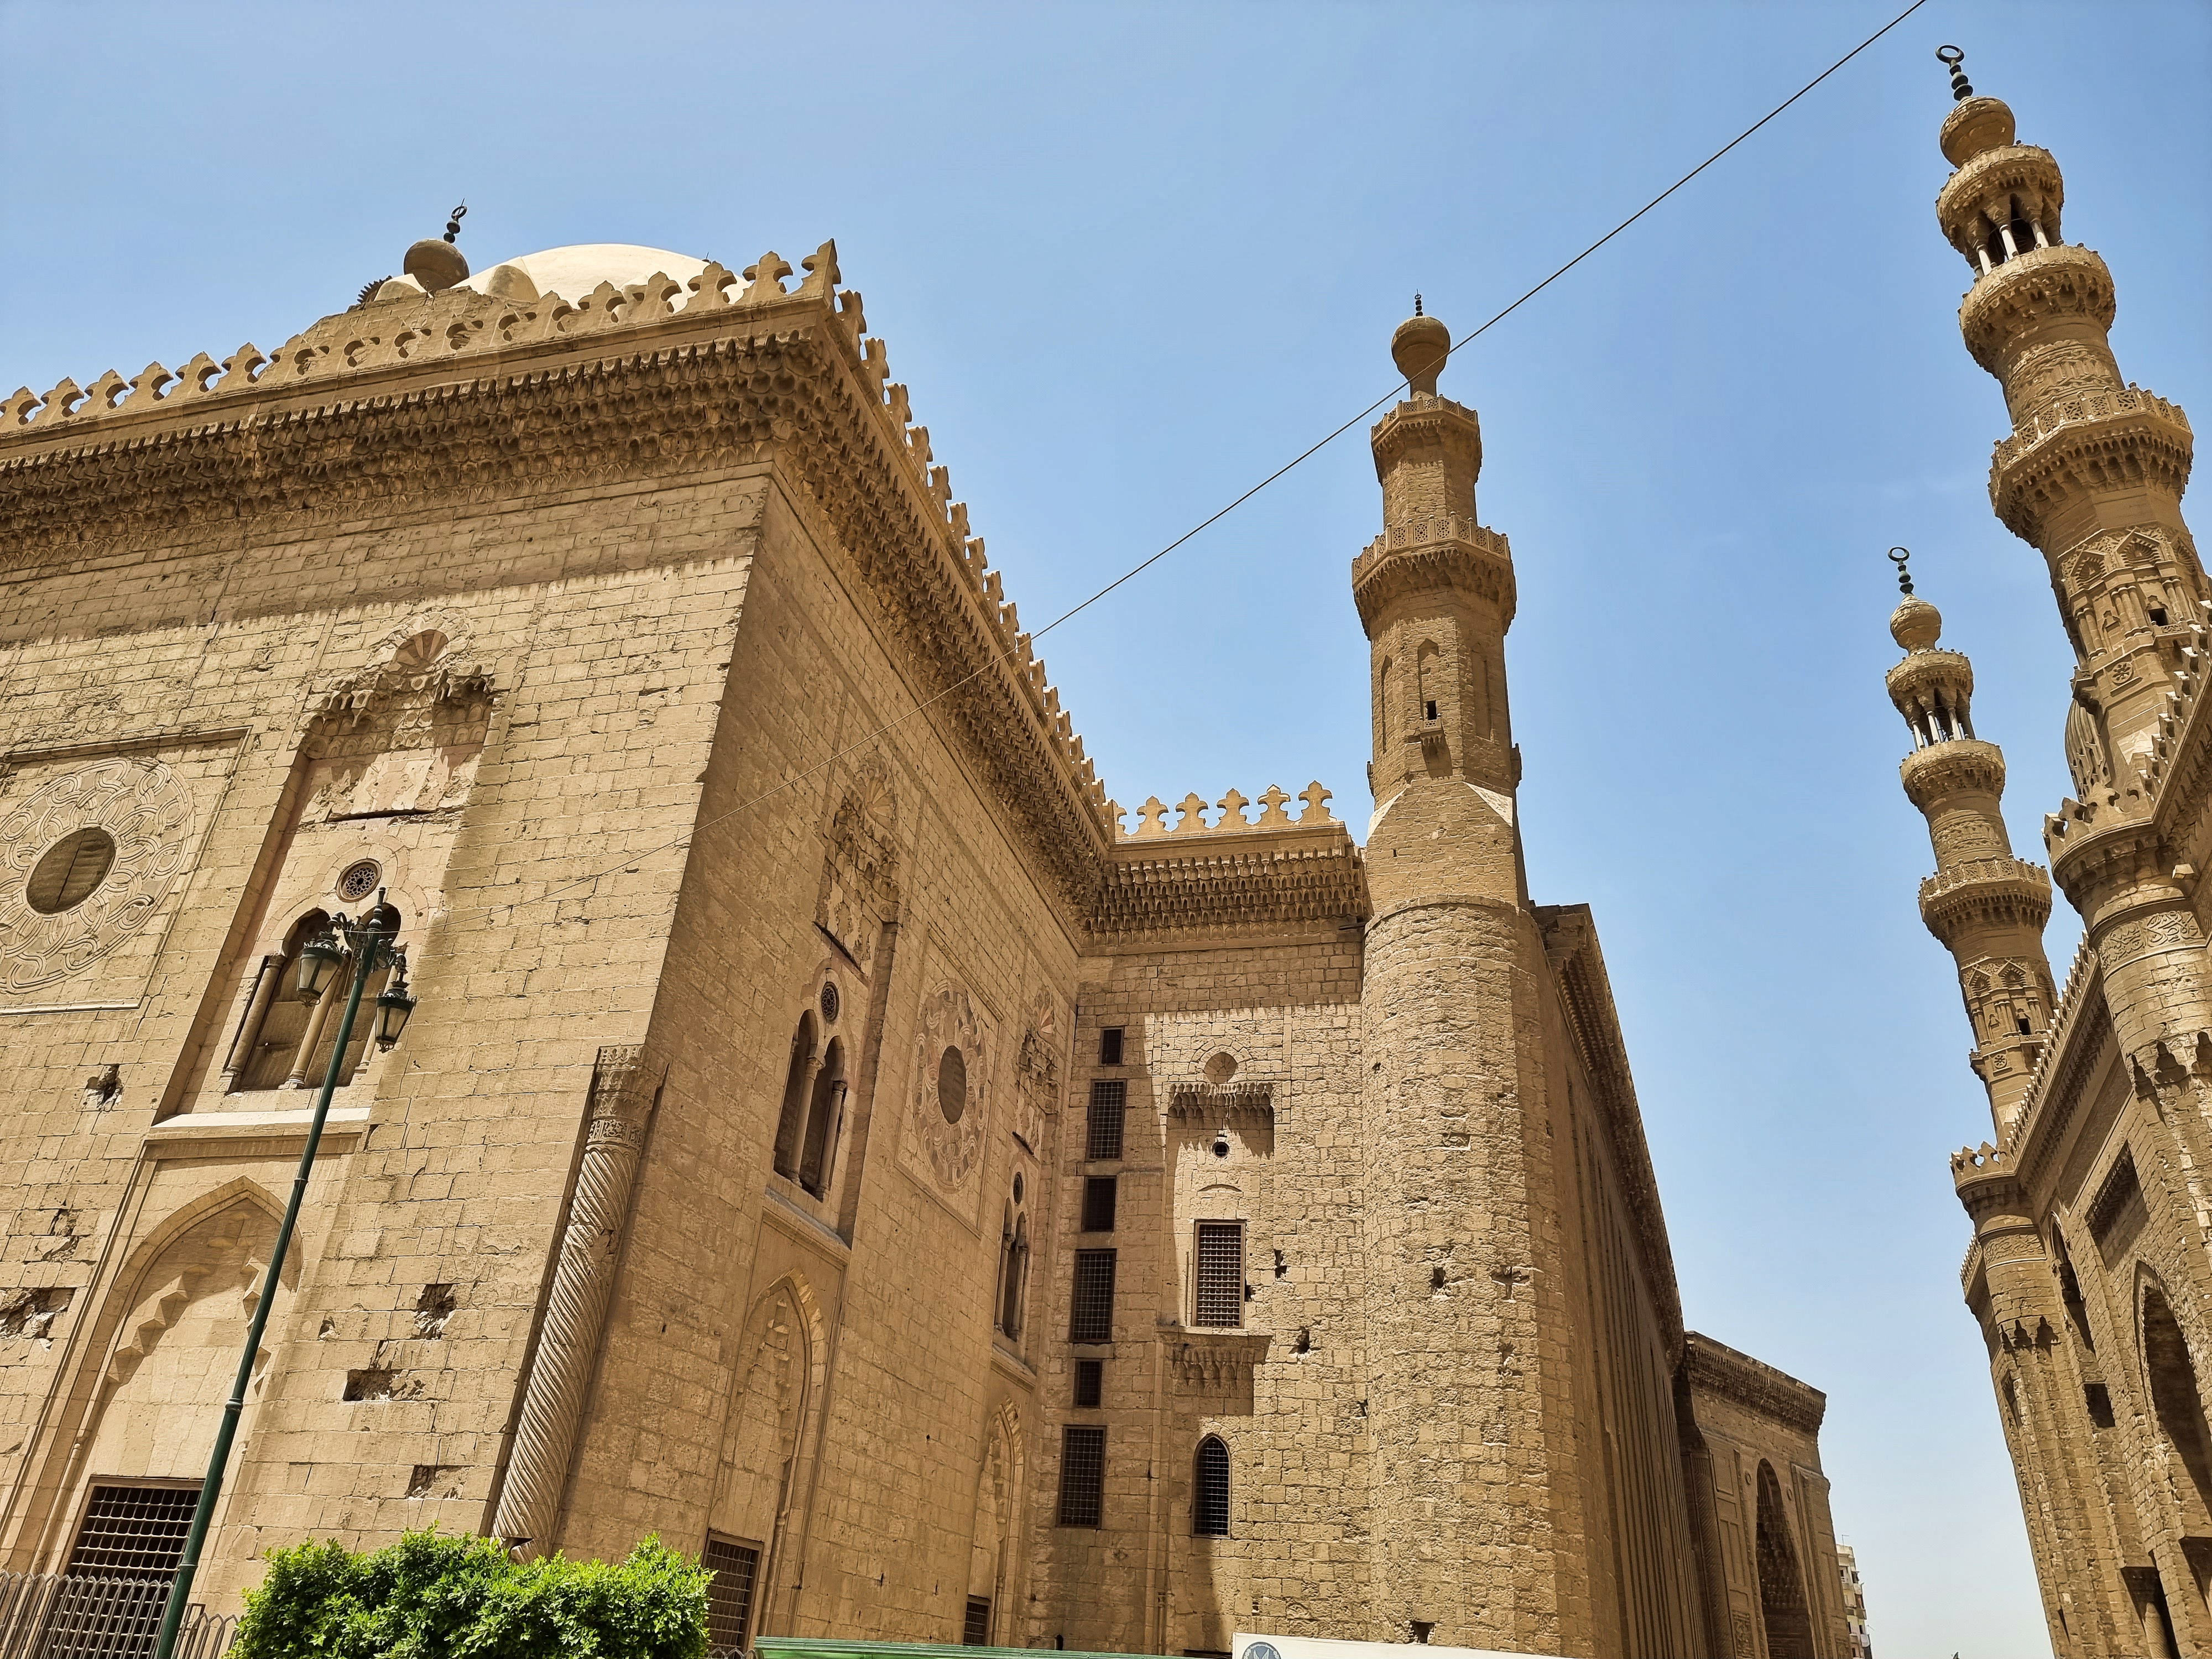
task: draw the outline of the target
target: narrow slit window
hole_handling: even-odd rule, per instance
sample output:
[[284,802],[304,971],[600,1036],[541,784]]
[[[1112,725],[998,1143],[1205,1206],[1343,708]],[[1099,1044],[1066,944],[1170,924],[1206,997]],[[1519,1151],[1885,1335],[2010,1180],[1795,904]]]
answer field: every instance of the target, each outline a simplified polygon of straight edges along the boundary
[[1103,1400],[1103,1361],[1095,1359],[1075,1361],[1073,1401],[1075,1407],[1087,1409],[1099,1408]]
[[1076,1251],[1069,1340],[1077,1343],[1105,1343],[1112,1341],[1116,1252],[1111,1249]]
[[1098,1063],[1103,1066],[1119,1066],[1124,1063],[1123,1055],[1125,1027],[1110,1027],[1101,1030]]
[[1086,1130],[1086,1157],[1091,1160],[1109,1161],[1120,1160],[1123,1155],[1127,1085],[1123,1079],[1095,1079],[1091,1084]]
[[1069,1425],[1064,1427],[1057,1523],[1062,1526],[1095,1528],[1101,1526],[1106,1432],[1104,1426]]
[[1243,1224],[1240,1222],[1201,1222],[1197,1224],[1194,1324],[1204,1327],[1234,1328],[1241,1325],[1243,1303]]
[[1085,1183],[1081,1230],[1087,1232],[1110,1232],[1115,1231],[1118,1177],[1086,1177]]
[[1207,1435],[1199,1442],[1194,1465],[1193,1533],[1200,1536],[1227,1536],[1230,1532],[1230,1456],[1224,1443],[1218,1436]]

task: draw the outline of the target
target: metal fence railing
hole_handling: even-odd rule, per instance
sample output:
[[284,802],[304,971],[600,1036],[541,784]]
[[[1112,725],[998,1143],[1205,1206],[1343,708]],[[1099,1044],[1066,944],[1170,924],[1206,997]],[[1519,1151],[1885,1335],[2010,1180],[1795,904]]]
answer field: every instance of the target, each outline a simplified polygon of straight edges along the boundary
[[[64,1574],[0,1573],[0,1659],[151,1659],[172,1580],[170,1573],[101,1577]],[[177,1659],[220,1659],[232,1645],[238,1621],[236,1616],[214,1617],[197,1603],[187,1609],[176,1649]]]

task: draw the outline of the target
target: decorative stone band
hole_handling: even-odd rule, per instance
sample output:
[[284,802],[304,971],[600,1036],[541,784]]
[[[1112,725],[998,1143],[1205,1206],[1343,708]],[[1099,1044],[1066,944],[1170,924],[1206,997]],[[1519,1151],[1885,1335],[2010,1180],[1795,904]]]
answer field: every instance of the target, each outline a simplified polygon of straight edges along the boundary
[[2178,501],[2186,486],[2193,462],[2193,432],[2179,406],[2133,387],[2068,400],[2061,409],[2081,408],[2087,412],[2041,426],[2033,441],[2001,440],[1992,463],[1989,487],[1993,509],[2006,526],[2034,545],[2043,545],[2043,526],[2048,519],[2083,495],[2130,488],[2160,489]]
[[1174,1083],[1169,1088],[1168,1109],[1169,1117],[1194,1120],[1203,1125],[1243,1121],[1270,1125],[1274,1121],[1272,1081],[1233,1082],[1223,1085],[1198,1081]]
[[[1139,810],[1138,826],[1132,831],[1121,830],[1123,811],[1117,803],[1109,803],[1109,815],[1116,827],[1116,841],[1124,842],[1174,835],[1216,834],[1318,827],[1340,823],[1324,805],[1334,794],[1316,780],[1297,796],[1287,795],[1273,784],[1258,799],[1263,812],[1257,821],[1245,819],[1243,811],[1253,803],[1233,788],[1212,805],[1220,807],[1223,816],[1211,825],[1203,817],[1210,805],[1194,792],[1173,807],[1161,802],[1156,795],[1147,799]],[[1285,808],[1293,799],[1304,801],[1304,811],[1294,820]],[[1166,820],[1167,813],[1180,810],[1181,817],[1170,829]]]
[[2002,751],[1997,746],[1976,738],[1952,738],[1917,750],[1899,763],[1901,786],[1915,807],[1924,813],[1950,794],[1964,788],[1998,793],[2003,789],[2006,774]]
[[1686,1374],[1692,1388],[1725,1398],[1775,1422],[1814,1435],[1825,1417],[1825,1393],[1698,1332],[1688,1332],[1684,1338]]
[[2095,251],[2077,246],[2058,246],[2024,251],[1979,278],[1963,297],[1960,315],[1963,340],[1978,363],[1987,372],[2000,375],[2006,354],[2022,334],[2053,319],[2086,319],[2101,330],[2109,328],[2116,313],[2115,286],[2108,269]]
[[2041,867],[2020,860],[1993,859],[1972,860],[1929,877],[1920,885],[1919,907],[1924,923],[1933,934],[1948,944],[1959,929],[1973,923],[2021,924],[2039,933],[2048,918],[2052,902],[2051,878]]
[[1426,589],[1466,588],[1499,606],[1502,626],[1511,625],[1518,598],[1508,539],[1504,535],[1454,514],[1389,528],[1355,558],[1352,566],[1353,594],[1364,626],[1371,630],[1389,603],[1405,594]]
[[1108,947],[1149,934],[1229,932],[1316,924],[1352,927],[1366,917],[1369,906],[1358,850],[1340,823],[1318,834],[1240,837],[1187,854],[1171,841],[1159,849],[1168,856],[1131,858],[1132,845],[1124,842],[1108,867],[1087,925]]
[[557,1528],[569,1464],[602,1337],[639,1159],[649,1124],[655,1094],[636,1045],[602,1047],[592,1077],[585,1146],[537,1347],[523,1390],[509,1462],[492,1534],[536,1555],[550,1545]]

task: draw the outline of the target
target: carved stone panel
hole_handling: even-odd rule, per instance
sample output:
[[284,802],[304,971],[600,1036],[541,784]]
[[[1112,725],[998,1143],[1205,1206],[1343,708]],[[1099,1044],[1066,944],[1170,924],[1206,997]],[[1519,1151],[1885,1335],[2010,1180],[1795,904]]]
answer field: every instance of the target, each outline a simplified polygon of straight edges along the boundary
[[917,1017],[906,1099],[907,1129],[902,1155],[908,1170],[973,1225],[987,1134],[993,1115],[994,1073],[998,1057],[995,1022],[962,981],[933,962]]

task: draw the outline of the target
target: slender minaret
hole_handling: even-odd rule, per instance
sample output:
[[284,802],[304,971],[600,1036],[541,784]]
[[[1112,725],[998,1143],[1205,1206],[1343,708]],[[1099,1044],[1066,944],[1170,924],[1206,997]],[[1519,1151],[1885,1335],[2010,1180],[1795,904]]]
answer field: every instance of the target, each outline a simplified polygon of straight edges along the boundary
[[1475,412],[1436,392],[1450,337],[1418,312],[1395,333],[1392,352],[1410,390],[1370,434],[1384,504],[1385,531],[1352,564],[1353,594],[1370,647],[1375,816],[1364,856],[1372,909],[1363,954],[1363,1122],[1373,1565],[1371,1638],[1525,1651],[1587,1650],[1587,1527],[1571,1467],[1576,1442],[1557,1182],[1540,1042],[1542,940],[1523,893],[1514,802],[1517,769],[1507,714],[1503,646],[1516,601],[1509,544],[1474,520],[1481,438]]
[[[2146,777],[2184,664],[2205,644],[2206,580],[2179,506],[2193,457],[2191,428],[2179,409],[2122,380],[2106,337],[2116,311],[2113,279],[2099,255],[2061,240],[2062,178],[2048,151],[2015,143],[2014,114],[2000,100],[1974,96],[1954,49],[1946,49],[1955,101],[1939,137],[1954,171],[1936,198],[1940,225],[1975,273],[1959,313],[1968,350],[2004,387],[2013,431],[1996,446],[1989,488],[1999,519],[2042,551],[2077,660],[2066,745],[2077,795],[2045,822],[2052,877],[2080,914],[2103,970],[2103,994],[2136,1085],[2179,1105],[2200,1069],[2200,1037],[2212,1033],[2212,974],[2191,900],[2196,872],[2152,812]],[[2196,1158],[2212,1152],[2194,1125],[2182,1130]]]
[[2051,906],[2051,879],[2043,868],[2014,858],[2000,805],[2006,770],[2000,748],[1975,738],[1971,721],[1972,665],[1965,654],[1938,647],[1942,618],[1936,606],[1915,596],[1902,550],[1893,550],[1904,597],[1889,622],[1893,637],[1906,655],[1887,673],[1887,690],[1912,735],[1913,750],[1899,766],[1905,792],[1928,821],[1937,869],[1919,889],[1922,919],[1955,960],[1975,1043],[1969,1061],[1987,1088],[2000,1145],[2011,1128],[2046,1035],[2056,998],[2041,935]]

